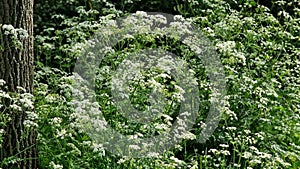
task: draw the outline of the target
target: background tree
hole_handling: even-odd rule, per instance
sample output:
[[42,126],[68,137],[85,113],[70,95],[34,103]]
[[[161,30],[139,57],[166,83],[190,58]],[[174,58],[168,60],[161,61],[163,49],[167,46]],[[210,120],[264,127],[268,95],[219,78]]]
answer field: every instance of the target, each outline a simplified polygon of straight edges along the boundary
[[[6,92],[17,95],[20,86],[28,93],[33,93],[33,63],[34,59],[33,50],[33,0],[0,0],[0,29],[1,27],[0,36],[0,79],[6,80]],[[37,168],[37,161],[36,134],[36,130],[30,127],[23,122],[28,118],[28,107],[31,102],[25,99],[21,100],[20,112],[10,107],[12,101],[8,99],[4,101],[6,109],[1,111],[9,115],[10,119],[5,128],[4,140],[3,140],[1,152],[1,159],[15,159],[13,164],[2,164],[4,168],[12,168],[33,169]]]

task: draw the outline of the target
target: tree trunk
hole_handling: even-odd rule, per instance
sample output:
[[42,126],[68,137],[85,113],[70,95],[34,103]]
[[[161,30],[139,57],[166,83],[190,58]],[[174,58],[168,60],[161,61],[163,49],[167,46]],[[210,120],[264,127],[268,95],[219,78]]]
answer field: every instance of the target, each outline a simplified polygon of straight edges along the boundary
[[[17,93],[17,87],[19,86],[24,88],[27,93],[33,93],[33,58],[34,60],[33,51],[33,0],[0,0],[0,79],[6,80],[7,92],[12,93]],[[38,164],[36,140],[36,129],[31,127],[28,132],[23,122],[27,118],[24,108],[19,112],[13,111],[10,109],[3,113],[9,113],[11,119],[6,126],[2,146],[0,157],[0,169],[1,167],[1,161],[13,156],[19,158],[16,163],[2,166],[3,168],[38,169]],[[3,25],[12,25],[18,33],[20,28],[26,30],[29,36],[22,37],[7,33],[8,29],[5,29]]]

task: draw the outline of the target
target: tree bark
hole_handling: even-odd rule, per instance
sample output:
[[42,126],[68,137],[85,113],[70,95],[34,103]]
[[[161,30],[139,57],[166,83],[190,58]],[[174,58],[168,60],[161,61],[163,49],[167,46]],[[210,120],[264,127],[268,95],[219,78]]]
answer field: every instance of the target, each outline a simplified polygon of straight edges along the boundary
[[[34,62],[33,47],[33,0],[0,0],[0,28],[3,30],[0,30],[0,79],[6,80],[7,92],[16,93],[18,86],[23,87],[27,93],[33,93],[33,74],[34,76],[33,67]],[[10,110],[3,113],[9,113],[11,119],[5,129],[4,137],[0,157],[0,164],[3,159],[13,156],[22,159],[14,164],[9,164],[9,166],[1,166],[5,168],[36,169],[38,166],[36,139],[37,134],[34,128],[27,131],[23,123],[26,116],[25,110],[17,113]],[[20,41],[21,47],[16,45],[11,35],[4,34],[3,24],[7,25],[11,25],[15,28],[21,28],[27,31],[29,36]]]

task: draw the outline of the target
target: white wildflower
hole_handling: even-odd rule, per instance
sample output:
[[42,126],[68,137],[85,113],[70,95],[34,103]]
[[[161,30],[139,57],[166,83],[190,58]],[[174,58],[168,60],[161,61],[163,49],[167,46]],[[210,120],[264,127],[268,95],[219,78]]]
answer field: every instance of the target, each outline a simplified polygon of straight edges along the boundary
[[2,86],[7,83],[2,79],[0,79],[0,86]]
[[226,156],[231,154],[230,153],[228,150],[227,150],[221,150],[220,153]]
[[63,166],[58,164],[56,164],[52,161],[51,160],[50,165],[53,169],[63,169]]
[[56,137],[58,138],[62,138],[62,139],[66,136],[67,132],[66,129],[58,130],[57,128],[56,133]]
[[216,149],[211,149],[207,152],[211,152],[215,154],[218,154],[219,151]]
[[227,127],[226,129],[231,131],[235,131],[236,129],[236,127]]
[[185,162],[181,160],[180,160],[177,158],[173,156],[169,158],[175,162],[175,163],[179,164],[183,164]]
[[220,144],[219,146],[224,148],[228,148],[230,146],[225,144]]
[[93,152],[97,152],[100,154],[98,155],[105,156],[105,150],[103,146],[103,144],[99,144],[93,143],[91,147],[93,150]]
[[54,117],[52,120],[51,118],[49,124],[57,126],[60,126],[60,124],[62,121],[63,120],[59,117]]
[[250,159],[248,158],[252,157],[252,153],[248,152],[244,152],[243,156],[242,157],[246,159]]
[[129,145],[129,148],[135,150],[137,150],[142,149],[137,145]]

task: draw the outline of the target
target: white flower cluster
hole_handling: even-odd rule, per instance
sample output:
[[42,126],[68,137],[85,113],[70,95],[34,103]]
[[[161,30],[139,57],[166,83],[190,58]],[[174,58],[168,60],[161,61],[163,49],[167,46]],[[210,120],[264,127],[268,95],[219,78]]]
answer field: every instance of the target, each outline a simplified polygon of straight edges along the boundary
[[[21,87],[17,87],[18,93],[17,93],[14,95],[10,95],[4,91],[3,92],[0,88],[0,100],[2,100],[2,98],[5,98],[10,100],[10,103],[7,108],[6,105],[1,102],[0,103],[0,108],[6,107],[5,108],[6,109],[10,109],[16,112],[20,112],[24,111],[26,115],[24,120],[23,123],[25,127],[29,128],[38,126],[37,122],[38,116],[36,112],[34,110],[34,104],[33,100],[34,98],[32,94],[28,93],[27,94],[25,89]],[[6,83],[4,80],[0,79],[0,87],[1,87]],[[11,118],[9,117],[8,117],[9,119]]]
[[4,24],[3,26],[2,24],[2,28],[4,32],[4,35],[6,35],[11,38],[11,40],[16,47],[21,47],[22,45],[22,41],[29,37],[29,35],[27,31],[21,28],[15,28],[11,25]]
[[63,166],[58,164],[55,164],[52,160],[49,164],[50,166],[48,167],[51,167],[53,169],[63,169]]
[[216,49],[220,50],[221,52],[226,54],[232,57],[233,59],[234,57],[234,64],[235,62],[242,63],[242,65],[246,65],[246,58],[244,53],[240,52],[235,49],[236,47],[236,42],[234,41],[227,41],[225,42],[220,42],[216,44]]

